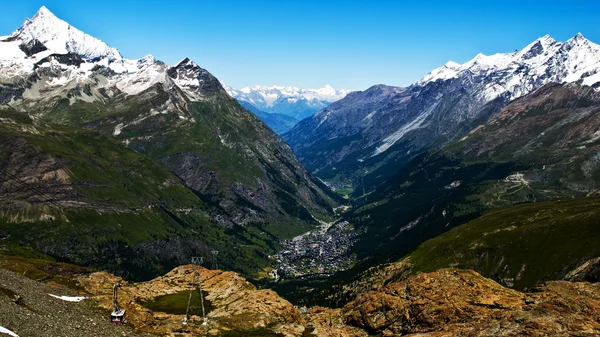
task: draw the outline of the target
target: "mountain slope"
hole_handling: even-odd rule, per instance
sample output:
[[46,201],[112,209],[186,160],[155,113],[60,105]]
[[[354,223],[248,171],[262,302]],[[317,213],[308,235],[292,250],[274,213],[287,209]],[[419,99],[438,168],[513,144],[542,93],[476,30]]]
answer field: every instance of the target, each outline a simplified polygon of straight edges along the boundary
[[350,212],[345,218],[363,229],[364,235],[353,249],[362,259],[393,260],[409,253],[421,243],[481,215],[485,210],[521,203],[597,195],[600,181],[600,166],[597,154],[600,150],[600,138],[596,134],[600,127],[600,95],[590,87],[573,83],[563,85],[549,84],[530,94],[513,101],[485,125],[472,131],[469,135],[439,150],[416,156],[384,185],[365,197],[366,204]]
[[276,227],[274,231],[267,223],[244,226],[226,226],[228,219],[222,208],[187,186],[183,180],[158,163],[96,132],[53,126],[41,126],[19,121],[29,118],[17,112],[2,114],[3,122],[0,126],[0,157],[1,197],[0,230],[1,244],[14,254],[35,255],[108,270],[130,279],[147,279],[164,272],[177,265],[188,263],[190,256],[209,256],[212,250],[219,250],[220,265],[252,276],[271,263],[267,256],[274,253],[278,246],[277,235],[286,236],[285,229],[294,234],[306,226],[299,222],[296,228]]
[[[551,82],[567,83],[577,81],[593,87],[600,79],[600,47],[579,34],[563,43],[546,36],[535,41],[520,51],[488,56],[479,54],[472,60],[462,65],[451,62],[433,71],[418,82],[406,88],[394,88],[378,86],[348,96],[300,123],[283,137],[294,149],[307,168],[324,180],[350,182],[355,186],[363,184],[367,192],[381,184],[414,156],[430,148],[435,148],[462,137],[472,129],[485,123],[510,101]],[[359,197],[364,189],[360,186],[354,197]]]
[[260,110],[250,103],[242,100],[238,100],[239,104],[247,110],[253,113],[258,117],[274,131],[278,134],[282,134],[290,130],[293,126],[297,124],[299,120],[289,116],[283,114],[275,113],[271,113],[265,112]]
[[[600,257],[600,245],[597,241],[600,236],[600,199],[596,197],[528,204],[489,212],[483,216],[424,243],[409,256],[414,271],[430,271],[449,266],[473,269],[485,276],[493,278],[504,285],[518,289],[530,288],[543,281],[564,279],[573,270],[591,260]],[[592,273],[581,279],[594,282],[600,280]]]
[[[222,240],[226,239],[219,232],[245,239],[249,248],[262,251],[249,257],[232,257],[232,264],[245,271],[256,271],[263,267],[277,240],[299,234],[317,223],[314,217],[327,218],[335,204],[321,184],[307,173],[295,158],[290,148],[274,133],[227,94],[216,78],[187,58],[171,67],[149,56],[138,60],[122,59],[118,52],[105,54],[105,45],[67,25],[44,8],[7,39],[0,41],[0,93],[3,115],[2,123],[9,125],[16,121],[9,116],[28,116],[32,128],[90,130],[111,138],[161,164],[175,175],[193,196],[197,207],[210,206],[208,222],[217,227],[213,232]],[[85,47],[61,49],[51,43],[47,46],[40,41],[65,41],[69,44]],[[174,221],[185,225],[194,219]],[[119,202],[118,194],[108,202]],[[46,36],[47,32],[53,32],[51,39]],[[26,199],[21,207],[28,208]],[[44,138],[47,132],[37,136]],[[155,238],[148,238],[150,244]],[[179,209],[190,208],[182,205]]]

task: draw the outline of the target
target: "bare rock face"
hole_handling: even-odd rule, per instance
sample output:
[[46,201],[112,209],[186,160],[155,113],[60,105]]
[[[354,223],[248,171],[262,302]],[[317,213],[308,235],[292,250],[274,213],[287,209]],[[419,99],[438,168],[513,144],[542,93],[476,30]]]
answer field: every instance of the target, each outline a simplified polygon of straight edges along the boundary
[[443,269],[436,272],[419,274],[404,281],[391,283],[379,291],[372,291],[345,306],[342,313],[346,324],[361,328],[373,334],[381,334],[385,336],[412,334],[423,336],[449,336],[458,335],[481,336],[507,336],[526,335],[537,336],[560,335],[590,336],[600,334],[600,285],[596,284],[559,281],[549,282],[530,293],[522,293],[505,287],[472,271],[453,269]]
[[[122,287],[119,291],[119,302],[127,311],[127,318],[136,328],[153,333],[166,334],[174,332],[184,332],[194,334],[203,334],[209,330],[222,330],[248,331],[281,325],[303,324],[304,320],[296,308],[288,301],[280,297],[273,290],[260,290],[236,273],[217,270],[210,270],[197,266],[188,265],[178,267],[167,274],[149,281],[135,284],[127,284],[111,274],[101,272],[83,276],[78,279],[80,285],[99,300],[100,307],[111,310],[112,306],[112,285],[117,282],[122,282]],[[202,325],[202,317],[195,311],[191,317],[190,323],[186,325],[181,324],[185,316],[152,311],[142,305],[145,301],[149,301],[163,295],[174,294],[196,288],[193,284],[194,270],[199,272],[203,291],[207,293],[206,300],[213,307],[207,314],[209,329]],[[305,330],[301,327],[300,334]]]
[[[64,312],[83,311],[78,315],[107,315],[112,308],[112,285],[120,282],[119,303],[127,311],[126,319],[137,335],[151,335],[184,337],[199,336],[262,336],[295,337],[320,336],[328,337],[409,336],[600,336],[600,283],[553,281],[540,286],[527,294],[505,287],[470,270],[444,269],[430,273],[422,273],[400,281],[387,278],[386,284],[372,283],[372,290],[361,295],[343,308],[333,309],[321,307],[297,308],[271,290],[259,290],[236,273],[211,270],[191,265],[185,265],[174,269],[167,274],[147,282],[133,284],[111,274],[99,272],[75,276],[70,274],[87,297],[95,300],[104,313],[88,306],[62,307]],[[148,308],[147,303],[165,295],[173,295],[186,303],[188,291],[196,288],[193,272],[199,272],[207,306],[207,324],[203,325],[202,317],[196,307],[192,312],[187,324],[183,324],[184,313],[174,314]],[[90,335],[112,335],[113,326],[104,321],[86,328]],[[0,320],[23,331],[30,327],[9,310]],[[67,336],[77,336],[77,324],[70,325],[67,320],[59,334]],[[26,304],[36,304],[37,298],[48,301],[44,293],[50,290],[41,290],[42,296],[24,292]],[[13,273],[0,280],[15,278],[10,284],[16,291],[25,291],[17,286],[24,277],[19,273]],[[52,293],[71,294],[75,291],[54,283]],[[48,285],[31,280],[24,280],[33,289],[47,289]],[[0,309],[15,305],[0,294]],[[46,322],[40,317],[35,316],[31,324],[42,327]]]

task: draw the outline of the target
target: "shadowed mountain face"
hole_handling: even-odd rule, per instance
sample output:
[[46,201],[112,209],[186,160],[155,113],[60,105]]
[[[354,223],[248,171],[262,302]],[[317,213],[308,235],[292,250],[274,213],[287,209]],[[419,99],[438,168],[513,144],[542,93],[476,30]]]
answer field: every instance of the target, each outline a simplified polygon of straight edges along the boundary
[[397,258],[409,253],[424,241],[477,217],[488,209],[523,203],[596,195],[600,184],[600,138],[597,133],[600,128],[600,95],[590,87],[572,83],[563,85],[549,84],[512,102],[486,124],[473,130],[464,137],[437,151],[430,151],[411,160],[384,185],[365,197],[365,204],[347,215],[349,221],[360,224],[366,233],[355,247],[356,252],[366,258],[382,259]]
[[352,93],[300,123],[283,136],[294,149],[308,170],[327,181],[352,185],[355,189],[354,197],[360,197],[364,191],[369,193],[393,175],[415,156],[433,148],[438,148],[450,142],[461,138],[472,129],[487,122],[512,100],[535,90],[550,82],[577,82],[594,87],[599,80],[600,47],[579,34],[566,42],[558,42],[548,36],[538,39],[522,50],[511,53],[486,56],[481,54],[463,65],[450,62],[426,75],[422,80],[406,88],[397,88],[378,85],[361,92]]
[[[29,242],[31,248],[55,256],[106,267],[123,273],[123,267],[108,261],[122,249],[130,249],[129,255],[140,251],[138,276],[164,269],[163,264],[181,263],[194,252],[223,249],[228,251],[231,266],[245,272],[255,272],[267,264],[266,257],[273,252],[278,240],[302,233],[317,223],[316,218],[327,218],[335,204],[322,186],[302,168],[289,147],[270,129],[228,95],[215,77],[187,58],[171,67],[149,56],[136,60],[123,59],[115,49],[67,24],[44,8],[8,38],[0,42],[0,110],[4,142],[1,149],[4,186],[26,183],[38,196],[24,194],[2,199],[4,231],[24,233],[25,229],[11,224],[31,221],[48,230],[46,219],[67,225],[72,212],[97,213],[96,219],[83,221],[98,229],[102,226],[114,227],[117,243],[88,241],[82,249],[67,244],[65,248],[50,239],[37,243]],[[159,267],[143,264],[155,258]],[[130,220],[117,220],[124,213],[130,214]],[[161,245],[172,247],[158,254]],[[106,255],[96,254],[95,250],[105,251]],[[122,152],[119,147],[136,150]],[[235,238],[232,246],[226,238]]]
[[250,103],[241,100],[238,101],[240,105],[257,116],[275,132],[278,134],[282,134],[290,130],[293,126],[297,124],[299,120],[293,117],[286,115],[278,113],[271,113],[265,112],[259,109]]

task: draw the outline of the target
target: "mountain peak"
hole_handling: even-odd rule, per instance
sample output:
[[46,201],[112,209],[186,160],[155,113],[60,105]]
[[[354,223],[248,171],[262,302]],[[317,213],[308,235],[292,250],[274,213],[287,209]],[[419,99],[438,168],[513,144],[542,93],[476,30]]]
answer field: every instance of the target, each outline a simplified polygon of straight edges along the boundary
[[548,34],[547,34],[542,37],[538,38],[534,43],[536,43],[536,42],[540,44],[545,48],[548,46],[553,44],[557,42],[557,41]]
[[317,89],[316,90],[317,93],[321,95],[328,96],[334,96],[337,94],[337,90],[330,85],[328,84],[327,84],[321,88]]
[[98,61],[102,59],[107,59],[111,61],[123,59],[117,49],[109,47],[106,43],[79,30],[59,18],[43,5],[31,19],[28,19],[10,36],[27,42],[36,39],[53,53],[65,54],[71,52],[80,55],[85,61]]
[[41,6],[39,10],[37,12],[33,17],[32,20],[44,18],[54,18],[58,19],[47,7],[43,6]]
[[565,42],[567,43],[576,44],[580,44],[588,41],[580,32],[570,39]]
[[180,67],[186,66],[195,67],[199,67],[196,63],[187,57],[185,58],[179,62],[174,66],[175,68]]
[[549,34],[544,35],[544,36],[537,39],[524,48],[522,51],[516,53],[515,55],[524,59],[531,59],[536,57],[544,53],[549,47],[557,42],[556,40],[552,38]]
[[590,41],[584,37],[581,33],[577,33],[576,35],[568,40],[564,43],[564,48],[568,50],[581,50],[583,47],[585,51],[585,48],[590,46]]
[[444,67],[452,69],[457,69],[461,67],[461,65],[456,62],[450,60],[444,64]]

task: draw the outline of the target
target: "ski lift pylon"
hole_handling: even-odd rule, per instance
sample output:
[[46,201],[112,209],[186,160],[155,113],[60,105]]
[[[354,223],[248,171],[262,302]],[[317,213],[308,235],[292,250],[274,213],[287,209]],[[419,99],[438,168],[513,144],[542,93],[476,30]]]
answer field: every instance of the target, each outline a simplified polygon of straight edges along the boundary
[[117,289],[121,286],[119,285],[121,284],[117,283],[113,285],[113,311],[111,314],[111,322],[116,323],[124,323],[125,311],[125,309],[119,307],[117,295]]
[[188,302],[185,316],[183,320],[182,324],[186,325],[190,317],[190,307],[192,296],[193,289],[197,288],[195,287],[197,278],[198,280],[198,286],[197,290],[200,292],[201,305],[203,321],[202,325],[206,328],[208,327],[208,322],[205,311],[204,301],[201,282],[200,271],[195,267],[201,265],[204,261],[204,257],[192,257],[191,262],[194,266],[194,271],[193,275],[192,286],[189,293]]

